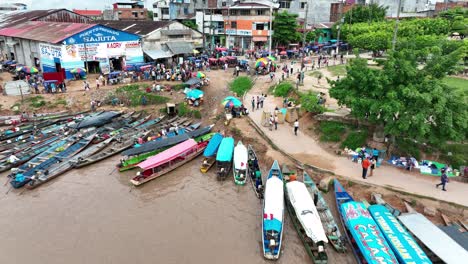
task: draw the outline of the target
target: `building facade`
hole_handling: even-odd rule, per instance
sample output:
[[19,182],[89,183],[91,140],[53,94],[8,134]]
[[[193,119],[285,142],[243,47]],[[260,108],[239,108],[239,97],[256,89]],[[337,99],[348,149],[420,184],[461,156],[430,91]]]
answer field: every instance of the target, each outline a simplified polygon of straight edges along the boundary
[[87,9],[83,10],[77,9],[73,9],[73,12],[81,15],[86,16],[94,20],[102,20],[103,18],[103,12],[100,10],[89,10]]
[[[117,19],[118,20],[148,20],[148,10],[144,7],[144,3],[141,1],[133,1],[129,2],[119,2],[113,3],[112,8],[114,15]],[[106,16],[105,19],[109,19]]]
[[226,46],[232,48],[236,47],[242,50],[247,50],[256,47],[268,47],[269,38],[272,36],[272,31],[270,27],[270,21],[272,18],[274,12],[278,10],[278,5],[267,1],[245,1],[243,2],[237,3],[232,6],[224,7],[222,11],[224,19],[225,25]]

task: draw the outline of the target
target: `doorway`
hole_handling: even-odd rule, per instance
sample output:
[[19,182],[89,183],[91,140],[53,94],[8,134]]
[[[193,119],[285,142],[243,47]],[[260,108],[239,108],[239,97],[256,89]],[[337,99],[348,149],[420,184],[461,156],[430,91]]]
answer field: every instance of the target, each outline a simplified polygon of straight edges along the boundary
[[123,68],[123,57],[120,57],[116,58],[109,58],[109,62],[111,69],[111,71],[121,71]]
[[100,65],[99,61],[86,61],[85,63],[85,67],[87,67],[88,73],[100,73]]

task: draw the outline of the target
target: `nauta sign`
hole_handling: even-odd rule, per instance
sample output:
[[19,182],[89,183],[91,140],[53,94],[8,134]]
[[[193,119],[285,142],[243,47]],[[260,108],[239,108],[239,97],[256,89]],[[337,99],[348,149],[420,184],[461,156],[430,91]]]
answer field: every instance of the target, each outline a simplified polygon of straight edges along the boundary
[[137,35],[114,29],[99,25],[97,25],[90,28],[72,36],[64,40],[62,44],[69,45],[77,44],[96,43],[117,42],[128,41],[136,41],[141,38]]

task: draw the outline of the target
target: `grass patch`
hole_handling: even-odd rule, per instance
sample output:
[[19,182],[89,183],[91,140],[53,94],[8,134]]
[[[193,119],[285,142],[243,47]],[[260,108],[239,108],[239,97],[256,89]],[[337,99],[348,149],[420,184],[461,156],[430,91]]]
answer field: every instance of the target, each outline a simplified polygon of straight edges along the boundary
[[287,97],[289,94],[294,88],[293,84],[289,82],[281,82],[281,83],[277,85],[274,89],[274,93],[273,93],[275,97]]
[[346,67],[345,65],[337,65],[333,66],[330,66],[327,68],[333,76],[345,76],[347,74]]
[[172,90],[178,91],[179,90],[184,90],[186,86],[187,85],[181,84],[177,84],[172,86]]
[[468,80],[462,78],[454,77],[446,77],[443,79],[443,83],[452,88],[460,91],[466,94],[467,92],[468,94]]
[[191,112],[190,110],[185,103],[180,103],[179,105],[178,103],[177,109],[177,113],[179,117],[182,117],[187,115]]
[[355,149],[359,147],[361,147],[366,144],[366,140],[368,136],[368,135],[367,131],[351,131],[346,138],[341,144],[341,148],[343,148],[347,147],[351,149]]
[[315,71],[308,73],[309,76],[317,78],[320,76],[322,76],[322,73],[319,71]]
[[230,84],[229,82],[229,87],[232,92],[236,93],[237,96],[241,97],[253,87],[253,82],[251,78],[245,76],[241,76],[234,79]]
[[242,135],[242,131],[236,127],[231,127],[231,129],[230,129],[233,135],[233,136],[237,137],[241,137]]
[[193,110],[192,113],[192,117],[193,117],[197,119],[201,119],[202,117],[202,115],[200,111],[198,110]]
[[162,104],[168,102],[169,98],[157,95],[150,93],[146,93],[146,91],[140,90],[140,85],[127,85],[116,89],[115,92],[108,95],[107,102],[112,102],[112,98],[117,98],[121,102],[129,106],[135,106],[142,105],[142,101],[143,95],[146,99],[146,105]]
[[346,129],[345,125],[341,123],[330,121],[322,121],[324,122],[320,122],[319,129],[321,133],[320,140],[320,141],[325,142],[339,142]]
[[31,107],[36,108],[40,108],[46,105],[46,101],[45,101],[43,96],[34,96],[30,97],[26,97],[24,100],[24,102],[30,105]]

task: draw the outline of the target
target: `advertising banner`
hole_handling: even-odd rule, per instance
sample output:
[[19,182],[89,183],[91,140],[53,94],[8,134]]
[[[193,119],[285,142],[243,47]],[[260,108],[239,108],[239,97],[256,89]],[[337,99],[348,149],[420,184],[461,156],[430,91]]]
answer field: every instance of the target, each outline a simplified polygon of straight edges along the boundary
[[387,240],[398,259],[402,263],[413,263],[428,264],[432,263],[428,257],[398,220],[393,216],[385,206],[381,205],[373,205],[369,207],[369,211]]

